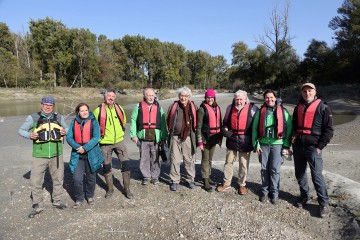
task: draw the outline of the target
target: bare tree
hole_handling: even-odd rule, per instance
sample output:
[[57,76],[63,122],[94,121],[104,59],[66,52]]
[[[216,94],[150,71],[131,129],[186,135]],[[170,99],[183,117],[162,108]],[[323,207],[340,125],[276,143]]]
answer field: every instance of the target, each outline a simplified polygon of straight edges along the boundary
[[291,39],[289,32],[289,13],[290,5],[289,1],[287,1],[283,11],[284,12],[280,13],[277,6],[273,9],[270,16],[271,28],[265,29],[265,35],[260,37],[258,42],[266,47],[269,52],[274,53],[278,56],[282,54],[289,47]]

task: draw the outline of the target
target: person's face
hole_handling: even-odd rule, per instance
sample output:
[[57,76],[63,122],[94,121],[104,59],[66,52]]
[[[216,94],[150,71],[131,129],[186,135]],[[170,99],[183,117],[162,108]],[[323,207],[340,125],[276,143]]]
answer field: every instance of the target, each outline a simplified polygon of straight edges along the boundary
[[271,107],[275,106],[276,98],[273,93],[270,92],[268,93],[264,96],[264,101],[267,106]]
[[146,91],[145,94],[144,98],[146,103],[151,104],[153,104],[155,98],[155,94],[153,90],[150,89]]
[[84,119],[88,118],[89,114],[89,110],[87,106],[83,105],[85,106],[81,106],[79,109],[79,113],[78,113],[80,117]]
[[314,99],[316,94],[316,90],[307,86],[306,86],[301,90],[301,94],[305,101],[308,103],[312,102]]
[[116,94],[112,92],[108,92],[105,97],[105,102],[108,106],[112,106],[114,103],[116,98]]
[[205,100],[208,105],[212,106],[215,100],[214,97],[210,97],[209,96],[205,97]]
[[51,114],[49,113],[53,112],[54,108],[54,105],[53,104],[43,103],[42,102],[41,107],[42,112],[44,112],[46,114]]
[[245,96],[241,95],[238,96],[237,95],[234,99],[235,103],[235,106],[241,107],[245,106],[247,98]]
[[181,103],[185,106],[188,104],[190,96],[189,98],[189,95],[188,95],[184,93],[180,93],[182,94],[179,94],[179,99]]

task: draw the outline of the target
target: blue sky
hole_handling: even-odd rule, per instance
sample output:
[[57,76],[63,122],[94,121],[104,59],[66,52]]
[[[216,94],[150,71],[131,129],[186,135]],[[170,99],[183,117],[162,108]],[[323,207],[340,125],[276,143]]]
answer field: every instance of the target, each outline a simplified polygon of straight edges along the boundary
[[[163,0],[105,0],[101,1],[83,0],[0,0],[0,22],[6,23],[12,32],[19,33],[28,31],[28,24],[31,19],[37,20],[49,17],[64,24],[69,28],[85,28],[97,35],[104,34],[110,39],[116,39],[121,38],[125,35],[139,35],[149,38],[156,38],[164,42],[172,42],[181,44],[188,50],[201,50],[209,52],[212,56],[223,55],[231,64],[231,47],[235,42],[243,41],[252,49],[256,47],[261,36],[264,36],[265,29],[271,29],[270,17],[273,9],[277,6],[278,10],[283,11],[286,0],[225,0],[221,1],[207,0],[183,0],[179,1]],[[334,33],[328,26],[329,21],[337,15],[337,9],[342,5],[343,0],[294,0],[290,1],[289,22],[290,34],[293,38],[291,43],[301,58],[308,47],[310,40],[314,39],[327,42],[330,47],[334,44],[332,38]]]

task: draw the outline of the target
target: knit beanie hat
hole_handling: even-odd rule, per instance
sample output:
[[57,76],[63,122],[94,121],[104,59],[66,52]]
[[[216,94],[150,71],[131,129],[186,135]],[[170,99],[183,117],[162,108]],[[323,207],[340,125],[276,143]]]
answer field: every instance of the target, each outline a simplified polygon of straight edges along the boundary
[[205,93],[205,97],[214,97],[215,99],[216,96],[215,91],[212,89],[207,89]]

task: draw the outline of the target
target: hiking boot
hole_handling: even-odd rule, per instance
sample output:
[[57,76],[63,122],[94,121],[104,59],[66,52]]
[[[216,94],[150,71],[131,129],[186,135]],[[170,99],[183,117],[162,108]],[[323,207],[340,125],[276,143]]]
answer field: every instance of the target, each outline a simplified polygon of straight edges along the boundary
[[194,182],[190,182],[189,181],[188,186],[190,189],[195,189],[196,187],[195,183]]
[[305,206],[309,204],[310,200],[309,198],[301,198],[299,202],[296,203],[296,207],[300,208],[304,208]]
[[77,209],[81,207],[83,204],[83,202],[81,201],[76,201],[74,205],[72,207],[73,209]]
[[247,194],[247,190],[248,191],[246,187],[244,186],[240,186],[238,193],[241,195],[243,195]]
[[60,201],[55,202],[53,203],[53,207],[58,208],[56,209],[61,209],[62,210],[67,208],[66,204],[65,204]]
[[271,200],[270,198],[270,202],[274,205],[277,205],[278,203],[278,198],[273,198]]
[[177,191],[177,186],[178,184],[176,183],[172,183],[170,187],[170,190],[173,191]]
[[231,186],[226,184],[222,185],[224,186],[219,186],[215,189],[219,192],[222,192],[227,190],[231,188]]
[[43,209],[40,205],[39,207],[39,204],[34,204],[30,213],[28,216],[30,218],[34,218],[35,216],[36,215],[37,215],[44,211],[44,207]]
[[215,183],[210,177],[209,180],[208,180],[210,185],[215,186],[217,185],[216,181]]
[[106,190],[105,198],[109,198],[113,195],[114,191],[113,182],[113,177],[112,172],[108,172],[110,173],[105,173],[104,175],[107,187],[107,192]]
[[94,205],[94,198],[89,198],[87,199],[88,205]]
[[146,178],[145,177],[142,181],[142,185],[148,185],[150,183],[150,179]]
[[214,189],[211,185],[209,180],[210,180],[209,178],[205,178],[203,179],[204,183],[204,187],[205,191],[209,192],[213,192],[214,190]]
[[151,182],[152,184],[157,185],[160,183],[158,179],[152,179]]
[[267,196],[263,194],[259,197],[259,201],[263,203],[267,200]]
[[324,206],[320,205],[319,207],[320,217],[323,218],[327,217],[328,216],[330,212],[329,207],[328,205]]
[[126,171],[122,173],[123,179],[123,185],[125,193],[126,198],[131,199],[132,199],[134,195],[133,194],[130,190],[130,171]]

